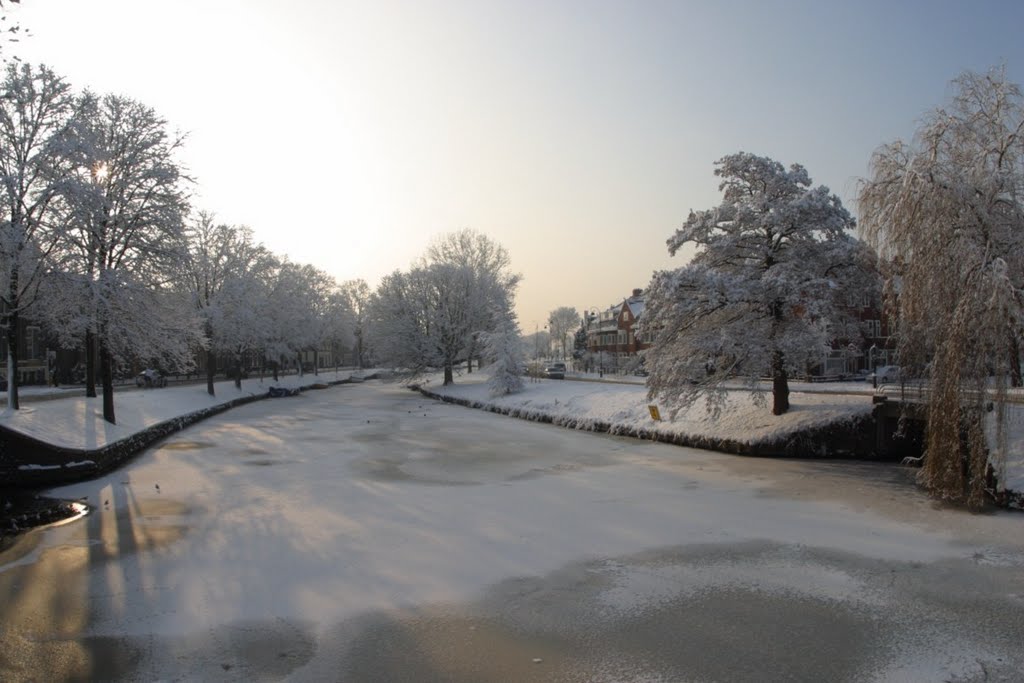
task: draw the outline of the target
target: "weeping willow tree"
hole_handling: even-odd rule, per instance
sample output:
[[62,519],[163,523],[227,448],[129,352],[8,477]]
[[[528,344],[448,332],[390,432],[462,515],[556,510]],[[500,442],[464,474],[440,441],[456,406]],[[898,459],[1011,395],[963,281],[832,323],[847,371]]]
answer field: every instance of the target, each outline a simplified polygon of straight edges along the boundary
[[912,143],[896,142],[880,147],[872,158],[871,177],[862,183],[859,194],[860,230],[887,264],[887,303],[896,323],[901,364],[918,369],[928,382],[924,463],[920,474],[921,484],[940,497],[977,506],[983,502],[989,463],[999,476],[1005,465],[1006,398],[1009,387],[1021,385],[1020,351],[1024,318],[1024,210],[1024,100],[1019,86],[1006,80],[1004,69],[983,74],[965,73],[954,81],[954,96],[948,107],[935,110],[921,124]]

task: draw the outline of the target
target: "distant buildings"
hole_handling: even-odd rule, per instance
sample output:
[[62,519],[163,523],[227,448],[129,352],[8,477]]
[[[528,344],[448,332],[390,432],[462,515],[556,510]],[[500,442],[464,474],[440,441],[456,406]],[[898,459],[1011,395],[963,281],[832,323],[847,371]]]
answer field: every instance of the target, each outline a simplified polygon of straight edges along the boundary
[[[878,292],[863,295],[849,307],[849,313],[858,321],[860,336],[835,339],[828,350],[824,351],[819,364],[807,369],[807,377],[828,377],[847,376],[870,372],[875,368],[896,363],[894,341],[889,320],[884,314]],[[653,334],[639,330],[645,306],[643,289],[633,289],[630,297],[606,309],[585,311],[583,324],[586,335],[587,356],[582,359],[585,370],[613,371],[625,366],[636,365],[638,353],[652,346]]]
[[591,356],[591,363],[598,363],[605,369],[610,370],[619,367],[636,356],[641,351],[650,347],[650,340],[646,335],[638,334],[637,328],[644,310],[644,298],[642,289],[633,289],[630,297],[625,299],[619,304],[600,311],[596,310],[584,312],[584,324],[587,340],[587,351]]

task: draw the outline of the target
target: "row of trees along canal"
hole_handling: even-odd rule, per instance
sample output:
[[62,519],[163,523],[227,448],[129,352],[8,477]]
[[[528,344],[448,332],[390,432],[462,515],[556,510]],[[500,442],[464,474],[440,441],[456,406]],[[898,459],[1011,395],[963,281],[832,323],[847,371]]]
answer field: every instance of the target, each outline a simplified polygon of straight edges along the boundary
[[0,295],[7,346],[8,407],[18,409],[18,328],[21,320],[32,320],[65,347],[85,349],[87,394],[96,397],[97,374],[103,390],[103,416],[114,423],[113,378],[116,366],[140,361],[183,372],[193,369],[198,351],[210,354],[207,370],[208,391],[213,394],[214,353],[234,358],[236,384],[241,382],[240,364],[246,352],[262,353],[275,373],[279,362],[305,350],[352,348],[359,362],[365,360],[362,323],[370,290],[359,280],[339,283],[323,271],[280,258],[255,241],[249,228],[218,223],[212,214],[192,210],[189,191],[192,185],[176,158],[184,142],[151,107],[124,97],[76,91],[50,69],[9,63],[0,90]]

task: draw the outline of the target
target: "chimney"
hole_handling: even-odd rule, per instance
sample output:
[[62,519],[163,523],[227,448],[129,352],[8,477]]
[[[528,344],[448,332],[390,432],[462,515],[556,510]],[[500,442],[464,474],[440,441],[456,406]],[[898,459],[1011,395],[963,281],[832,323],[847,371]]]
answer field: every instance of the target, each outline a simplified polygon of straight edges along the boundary
[[641,296],[643,292],[643,290],[639,288],[636,288],[632,290],[632,296],[633,298],[637,298]]

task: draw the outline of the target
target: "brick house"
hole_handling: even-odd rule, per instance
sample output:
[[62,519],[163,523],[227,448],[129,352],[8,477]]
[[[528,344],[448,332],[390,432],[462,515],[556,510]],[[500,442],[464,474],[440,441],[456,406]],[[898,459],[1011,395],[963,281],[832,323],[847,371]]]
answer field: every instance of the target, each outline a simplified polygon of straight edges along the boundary
[[634,357],[641,351],[650,347],[650,340],[645,336],[637,334],[636,328],[644,310],[644,298],[642,289],[634,289],[631,296],[623,300],[620,304],[611,306],[603,311],[585,311],[584,317],[587,340],[587,350],[591,355],[599,356],[605,368],[615,368]]
[[882,305],[880,294],[878,291],[864,294],[847,306],[847,310],[858,322],[861,338],[854,341],[841,338],[834,340],[829,351],[825,353],[821,363],[811,374],[827,376],[846,375],[871,372],[877,367],[896,364],[895,351],[896,345],[891,322]]

